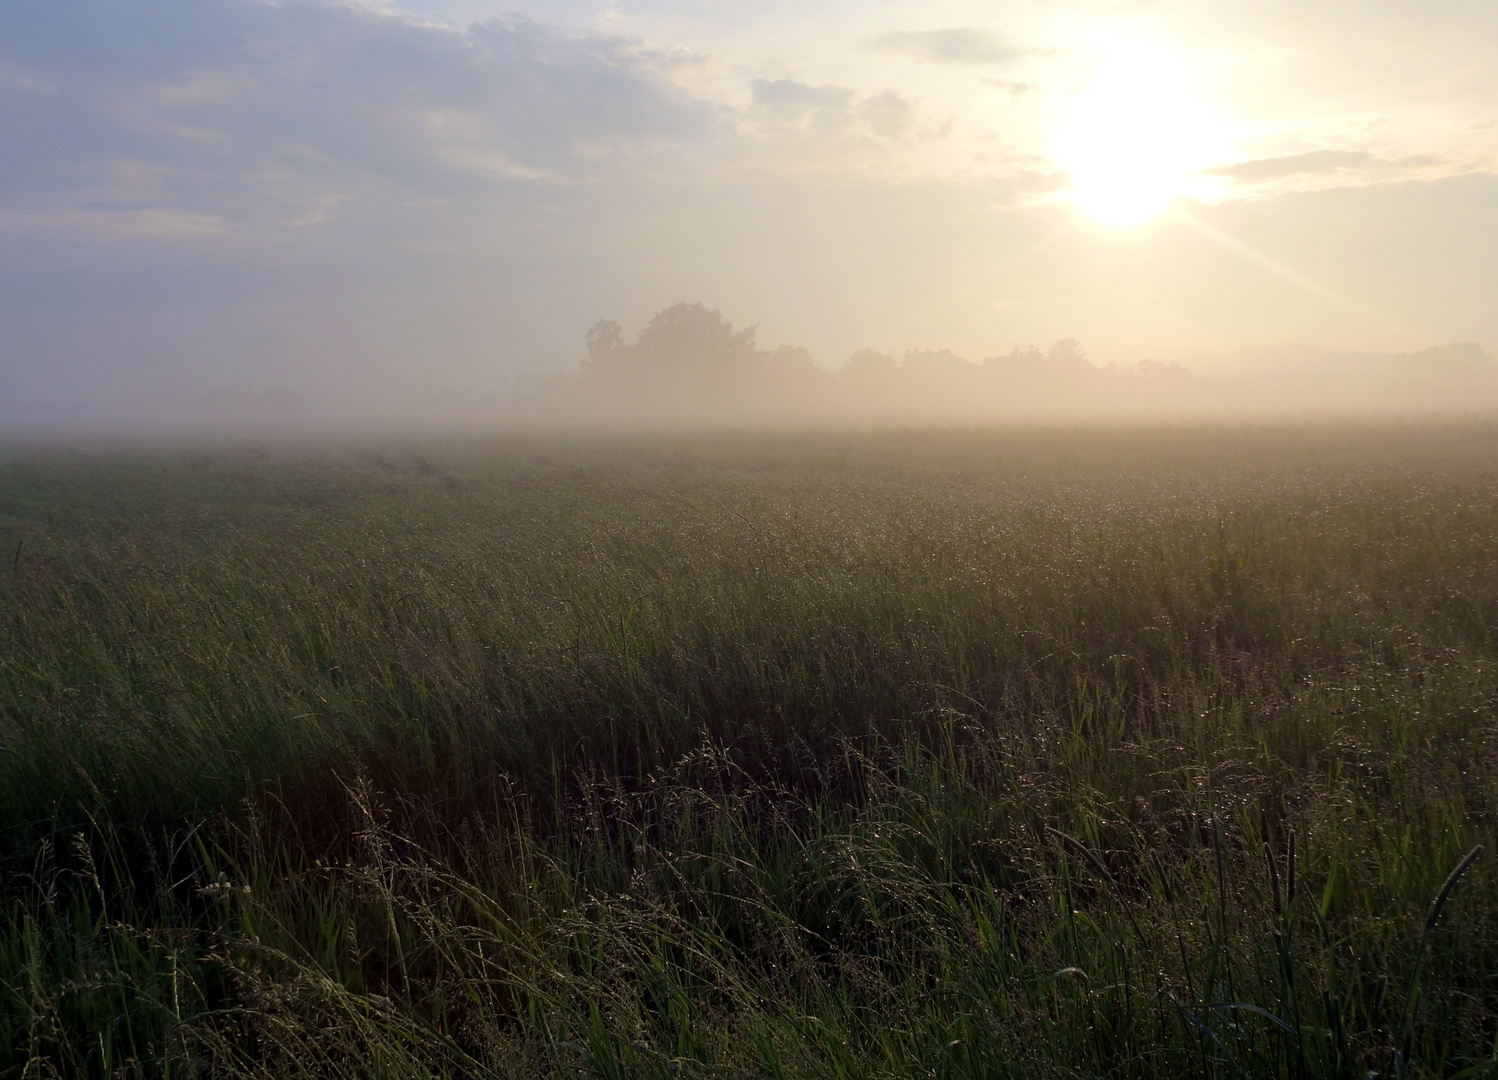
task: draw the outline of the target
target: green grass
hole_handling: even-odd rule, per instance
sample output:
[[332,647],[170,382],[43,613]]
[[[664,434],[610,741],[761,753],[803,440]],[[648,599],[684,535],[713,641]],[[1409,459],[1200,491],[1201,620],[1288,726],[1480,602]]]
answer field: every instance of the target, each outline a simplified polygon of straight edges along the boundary
[[[1284,1076],[1475,1076],[1498,1056],[1498,719],[1498,428],[1469,425],[529,439],[287,447],[14,448],[0,456],[0,855],[7,877],[0,941],[0,1076]],[[1479,844],[1486,850],[1443,894],[1449,873]]]

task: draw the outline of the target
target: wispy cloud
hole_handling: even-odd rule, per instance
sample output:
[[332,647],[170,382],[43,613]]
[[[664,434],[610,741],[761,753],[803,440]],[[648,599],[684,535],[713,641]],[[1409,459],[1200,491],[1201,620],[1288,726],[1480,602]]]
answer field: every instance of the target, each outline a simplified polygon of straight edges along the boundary
[[791,128],[826,135],[835,131],[864,136],[872,135],[887,142],[899,142],[913,134],[919,125],[915,103],[890,89],[860,99],[850,88],[832,85],[815,85],[788,78],[755,80],[751,83],[752,115],[772,128]]
[[1201,175],[1222,183],[1219,198],[1256,198],[1301,192],[1322,191],[1410,181],[1431,180],[1463,170],[1460,164],[1438,154],[1428,153],[1384,156],[1367,150],[1324,148],[1290,154],[1245,160],[1204,170]]
[[798,121],[810,116],[840,115],[846,113],[854,98],[853,91],[844,87],[814,85],[787,78],[774,79],[756,79],[751,84],[751,91],[756,111],[779,120]]
[[1435,155],[1415,155],[1393,160],[1362,151],[1323,149],[1288,155],[1250,160],[1208,170],[1210,174],[1238,181],[1258,182],[1312,174],[1425,167],[1440,164],[1442,159]]
[[1024,57],[1028,50],[1016,45],[994,30],[978,27],[952,27],[932,30],[889,32],[874,38],[871,44],[877,50],[901,53],[931,63],[959,66],[991,66],[1009,63]]

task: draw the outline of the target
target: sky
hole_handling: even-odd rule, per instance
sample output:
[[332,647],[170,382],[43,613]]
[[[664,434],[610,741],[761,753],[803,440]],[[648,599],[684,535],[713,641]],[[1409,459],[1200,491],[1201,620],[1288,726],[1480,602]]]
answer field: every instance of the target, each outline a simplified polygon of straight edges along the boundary
[[1245,349],[1293,346],[1392,353],[1463,340],[1498,349],[1498,68],[1498,5],[1470,0],[1154,2],[560,0],[554,2],[258,0],[0,0],[0,426],[105,418],[140,402],[279,386],[372,413],[436,394],[499,401],[528,373],[569,370],[582,358],[585,330],[607,317],[632,333],[668,304],[697,300],[757,329],[763,344],[799,343],[832,368],[857,349],[950,349],[969,360],[1073,336],[1100,362],[1170,359],[1206,370]]

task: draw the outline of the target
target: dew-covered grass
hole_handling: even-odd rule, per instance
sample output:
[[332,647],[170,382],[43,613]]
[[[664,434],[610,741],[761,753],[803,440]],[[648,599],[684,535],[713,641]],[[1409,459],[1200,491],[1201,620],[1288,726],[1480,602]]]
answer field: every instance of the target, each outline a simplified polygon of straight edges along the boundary
[[1498,427],[1466,425],[417,440],[314,445],[14,447],[0,454],[0,854],[6,879],[0,937],[0,1076],[1121,1076],[1447,1077],[1488,1067],[1498,1050],[1498,894],[1493,859],[1498,788]]

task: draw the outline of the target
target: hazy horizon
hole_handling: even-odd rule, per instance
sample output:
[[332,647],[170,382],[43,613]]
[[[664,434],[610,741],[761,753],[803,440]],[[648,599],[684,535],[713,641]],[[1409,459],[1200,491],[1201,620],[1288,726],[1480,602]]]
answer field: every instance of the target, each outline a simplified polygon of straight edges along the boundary
[[[1411,3],[1295,5],[1277,0],[1230,11],[1180,3],[691,5],[671,0],[491,4],[468,0],[148,0],[127,6],[84,0],[64,6],[0,4],[0,363],[0,430],[78,427],[603,422],[558,400],[556,387],[584,380],[588,328],[606,319],[630,342],[676,303],[694,302],[755,333],[759,349],[801,348],[818,373],[780,404],[718,420],[852,423],[1046,417],[1475,412],[1498,408],[1490,370],[1498,331],[1498,77],[1484,51],[1498,33],[1498,8],[1467,1],[1434,18]],[[992,373],[976,404],[947,382],[954,407],[884,405],[833,374],[863,349],[892,358],[950,355]],[[1041,391],[983,361],[1080,341],[1093,374]],[[1189,368],[1190,393],[1140,379]]]
[[382,409],[358,398],[316,397],[284,384],[252,389],[221,384],[200,392],[122,400],[112,408],[64,422],[12,425],[7,432],[22,439],[88,436],[291,437],[369,433],[530,432],[872,429],[984,424],[1299,423],[1308,420],[1438,420],[1498,415],[1498,365],[1477,343],[1455,343],[1399,354],[1341,352],[1313,347],[1241,349],[1195,368],[1147,357],[1134,364],[1098,363],[1075,338],[971,359],[944,349],[858,350],[835,368],[824,366],[805,347],[759,341],[756,325],[736,326],[720,312],[695,303],[679,303],[662,310],[632,336],[617,321],[599,320],[586,333],[581,362],[562,372],[519,374],[504,391],[470,396],[428,387]]

